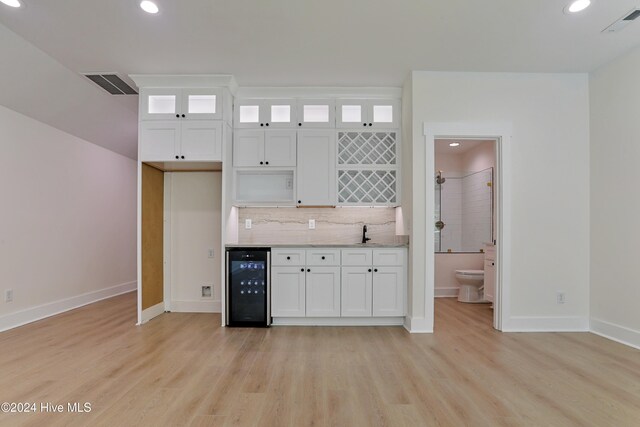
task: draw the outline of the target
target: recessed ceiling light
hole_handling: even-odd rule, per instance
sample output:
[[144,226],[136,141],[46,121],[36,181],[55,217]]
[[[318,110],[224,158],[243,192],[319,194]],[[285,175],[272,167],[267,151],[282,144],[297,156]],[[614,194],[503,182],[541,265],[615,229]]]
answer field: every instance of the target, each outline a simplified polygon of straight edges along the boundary
[[459,142],[453,142],[448,145],[452,147],[456,147],[460,146],[460,143]]
[[156,14],[160,11],[159,10],[158,6],[153,2],[148,0],[143,0],[145,1],[141,1],[140,6],[145,12],[152,14]]
[[585,9],[590,6],[591,2],[591,0],[575,0],[565,7],[565,12],[568,13],[576,13],[581,11]]
[[0,0],[0,2],[1,2],[6,5],[12,7],[17,8],[21,7],[21,4],[19,0]]

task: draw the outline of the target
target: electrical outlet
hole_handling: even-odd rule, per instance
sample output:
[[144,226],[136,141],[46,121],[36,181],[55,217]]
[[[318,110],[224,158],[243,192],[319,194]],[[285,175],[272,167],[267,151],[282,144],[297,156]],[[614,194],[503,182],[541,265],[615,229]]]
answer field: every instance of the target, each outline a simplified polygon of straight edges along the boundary
[[246,219],[245,222],[245,229],[251,229],[252,227],[252,220],[250,219]]
[[5,292],[5,302],[8,303],[12,302],[13,300],[13,290],[11,289],[7,289]]
[[315,219],[309,219],[308,226],[308,228],[312,230],[316,228],[316,223]]
[[556,297],[557,295],[557,304],[565,304],[566,302],[566,293],[562,291],[558,291]]
[[212,296],[212,286],[208,285],[204,285],[201,289],[201,294],[203,298],[211,298]]
[[293,189],[293,178],[287,178],[286,181],[286,189]]
[[213,248],[209,248],[208,251],[208,258],[214,258],[214,250]]

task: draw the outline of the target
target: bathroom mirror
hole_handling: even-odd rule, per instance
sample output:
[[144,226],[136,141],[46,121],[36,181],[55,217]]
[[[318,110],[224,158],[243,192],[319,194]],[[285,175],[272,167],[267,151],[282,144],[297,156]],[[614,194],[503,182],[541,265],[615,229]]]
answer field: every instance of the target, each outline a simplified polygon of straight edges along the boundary
[[435,252],[442,253],[459,253],[482,252],[485,244],[493,241],[493,168],[488,168],[483,170],[464,173],[448,173],[444,171],[438,171],[434,179],[435,189],[435,213],[434,222],[435,244]]

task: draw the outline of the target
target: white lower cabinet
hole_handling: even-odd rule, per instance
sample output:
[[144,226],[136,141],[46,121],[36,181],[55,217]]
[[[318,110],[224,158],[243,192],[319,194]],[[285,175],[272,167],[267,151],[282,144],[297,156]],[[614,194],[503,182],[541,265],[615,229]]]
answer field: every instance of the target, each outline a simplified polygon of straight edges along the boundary
[[372,269],[365,267],[342,267],[342,272],[341,276],[342,282],[341,305],[341,315],[344,317],[367,317],[372,315]]
[[306,292],[305,281],[305,269],[301,267],[274,266],[271,270],[272,279],[271,284],[271,312],[273,317],[305,317]]
[[[271,311],[274,318],[287,317],[328,318],[332,317],[353,318],[371,318],[375,325],[375,318],[393,317],[400,318],[405,315],[405,296],[406,278],[405,271],[406,249],[401,248],[351,249],[291,249],[279,248],[273,250],[272,273]],[[302,264],[294,266],[290,264]]]
[[372,314],[374,317],[395,316],[404,316],[404,267],[375,267],[373,275],[373,307]]
[[339,317],[341,313],[340,307],[341,299],[340,267],[308,267],[306,274],[306,317]]

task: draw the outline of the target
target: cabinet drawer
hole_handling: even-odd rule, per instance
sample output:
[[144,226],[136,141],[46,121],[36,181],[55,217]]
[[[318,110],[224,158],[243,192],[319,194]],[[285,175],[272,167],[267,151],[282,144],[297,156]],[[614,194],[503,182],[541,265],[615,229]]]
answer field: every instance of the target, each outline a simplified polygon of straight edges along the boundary
[[305,265],[305,250],[301,249],[292,249],[281,248],[277,249],[272,249],[272,266],[301,266]]
[[316,250],[306,250],[306,265],[313,266],[320,266],[324,265],[329,266],[340,266],[340,251],[336,249],[320,249]]
[[341,261],[343,266],[368,266],[373,264],[373,258],[371,249],[343,249],[341,256]]
[[393,249],[373,249],[373,264],[377,266],[403,266],[405,263],[405,249],[391,248]]

